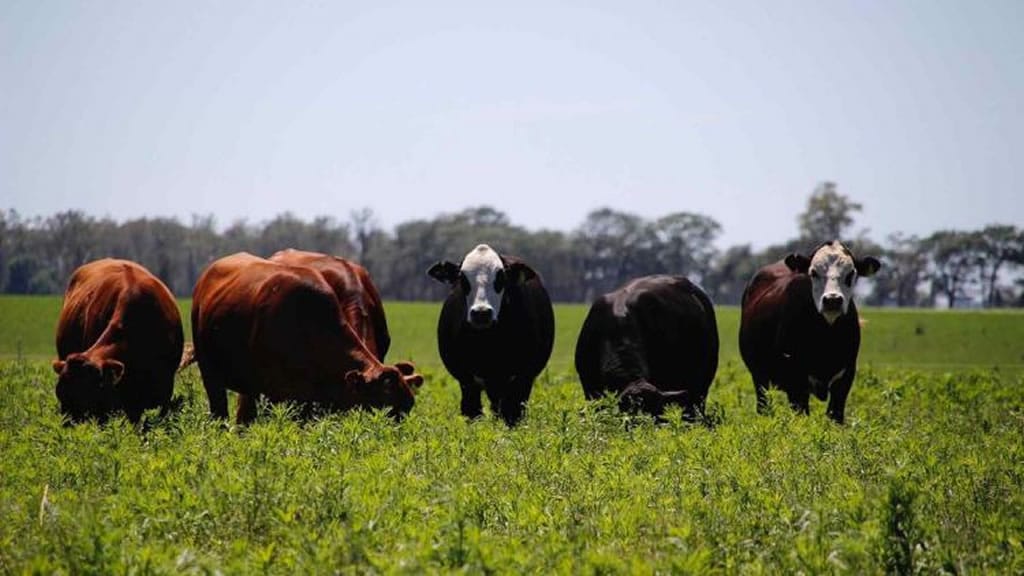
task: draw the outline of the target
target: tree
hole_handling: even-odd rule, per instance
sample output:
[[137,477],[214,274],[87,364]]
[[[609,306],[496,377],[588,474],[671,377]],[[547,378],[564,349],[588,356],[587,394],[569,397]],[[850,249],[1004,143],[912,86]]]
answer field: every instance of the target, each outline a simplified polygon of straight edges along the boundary
[[368,207],[364,207],[350,212],[350,229],[352,232],[352,243],[354,246],[354,253],[355,257],[359,263],[368,269],[372,268],[368,259],[371,249],[370,243],[379,229],[376,217],[372,209]]
[[674,274],[689,276],[696,281],[702,281],[711,268],[713,259],[717,253],[714,242],[721,231],[721,225],[712,218],[703,215],[681,212],[664,216],[653,223],[653,231],[657,244],[656,250],[658,261],[664,271]]
[[920,305],[921,301],[918,287],[926,278],[928,266],[928,258],[922,247],[922,241],[915,236],[905,236],[900,233],[889,234],[887,240],[888,246],[877,253],[885,259],[885,263],[873,279],[873,290],[866,300],[869,304],[881,306],[894,304],[899,307]]
[[1005,264],[1024,264],[1024,232],[1011,225],[989,225],[979,232],[976,239],[977,245],[979,273],[986,307],[992,307],[997,305],[999,273]]
[[217,233],[214,216],[193,214],[191,225],[186,232],[185,248],[186,252],[185,273],[185,289],[190,295],[203,269],[222,254],[223,244],[221,236]]
[[932,282],[932,290],[947,297],[948,308],[954,308],[957,301],[968,298],[965,289],[970,279],[970,274],[977,261],[976,248],[978,244],[977,236],[971,233],[951,230],[943,230],[934,233],[925,240],[923,245],[930,259],[929,277]]
[[96,242],[93,218],[78,210],[68,210],[56,214],[47,219],[45,223],[47,241],[47,254],[49,258],[50,265],[58,278],[67,278],[77,267],[94,258],[93,252]]
[[762,263],[758,257],[753,253],[750,245],[746,244],[729,248],[715,260],[712,267],[705,280],[703,285],[715,303],[720,304],[736,305],[740,304],[742,294],[746,284],[752,277]]
[[854,222],[852,213],[862,211],[862,205],[837,192],[837,185],[833,182],[826,181],[819,184],[808,199],[806,210],[798,216],[798,221],[801,238],[814,242],[822,242],[844,238],[847,231]]
[[609,292],[631,278],[658,271],[657,255],[654,250],[656,239],[653,228],[636,215],[617,211],[610,208],[603,208],[591,212],[574,234],[574,242],[583,258],[583,274],[586,287],[585,299],[589,300],[598,294]]

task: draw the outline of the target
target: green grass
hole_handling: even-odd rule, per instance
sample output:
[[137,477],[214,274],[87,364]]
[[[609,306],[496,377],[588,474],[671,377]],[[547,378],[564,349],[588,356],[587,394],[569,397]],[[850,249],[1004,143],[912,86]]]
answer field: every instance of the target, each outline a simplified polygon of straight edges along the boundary
[[[256,424],[242,430],[211,421],[196,367],[179,374],[176,391],[183,407],[164,419],[151,412],[140,430],[119,419],[104,426],[61,427],[49,364],[58,298],[0,299],[0,439],[0,573],[143,574],[399,572],[540,573],[1023,573],[1024,563],[1024,373],[1019,369],[1024,316],[1013,313],[943,313],[867,310],[860,374],[852,390],[844,428],[825,419],[823,404],[813,400],[811,417],[795,417],[777,392],[773,415],[756,417],[752,384],[736,353],[737,310],[721,308],[722,364],[709,396],[709,426],[686,424],[672,411],[665,424],[623,416],[610,405],[585,403],[571,365],[572,351],[585,306],[558,306],[556,351],[551,366],[536,385],[524,423],[511,431],[493,417],[469,423],[458,416],[459,388],[438,364],[434,334],[437,304],[387,304],[393,339],[392,359],[413,358],[428,378],[409,417],[396,424],[380,414],[354,412],[299,422],[282,407],[266,408]],[[22,340],[22,360],[10,344]]]
[[[939,311],[876,309],[869,308],[860,312],[864,324],[860,364],[882,367],[910,367],[939,370],[999,367],[1003,370],[1024,371],[1024,311]],[[16,358],[19,352],[28,359],[49,359],[55,355],[54,331],[60,308],[60,297],[26,297],[0,296],[0,358]],[[386,302],[386,307],[393,344],[387,358],[392,360],[409,359],[426,367],[441,368],[436,346],[435,332],[440,303]],[[556,342],[549,368],[553,374],[572,370],[575,342],[588,307],[576,304],[558,304],[556,308]],[[722,363],[732,360],[740,363],[737,342],[739,311],[737,307],[718,307],[717,314],[721,343]],[[179,300],[187,340],[191,339],[189,315],[190,300]]]

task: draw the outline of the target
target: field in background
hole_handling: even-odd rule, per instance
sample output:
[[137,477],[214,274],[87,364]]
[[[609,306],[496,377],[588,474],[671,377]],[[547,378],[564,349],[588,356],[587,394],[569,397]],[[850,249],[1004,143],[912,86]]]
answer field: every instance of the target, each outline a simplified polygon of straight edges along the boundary
[[[860,312],[864,323],[860,365],[913,367],[940,370],[999,367],[1004,370],[1024,370],[1024,311],[936,311],[869,308]],[[54,331],[60,308],[60,297],[34,297],[0,296],[0,358],[15,358],[19,352],[28,359],[51,359],[54,354]],[[386,302],[385,305],[393,342],[389,360],[410,359],[425,366],[440,368],[434,332],[441,303]],[[556,309],[556,343],[550,366],[552,372],[571,370],[576,338],[588,308],[578,304],[557,304]],[[737,346],[739,311],[737,307],[718,307],[717,314],[721,343],[721,363],[740,362]],[[189,316],[190,300],[180,300],[179,304],[186,332],[186,340],[191,340]]]
[[380,414],[355,412],[299,422],[283,407],[265,408],[257,423],[243,430],[211,421],[196,367],[183,371],[175,386],[181,409],[163,419],[151,412],[139,431],[120,418],[105,426],[61,427],[49,363],[59,298],[0,299],[0,573],[298,573],[371,572],[568,573],[997,573],[1024,573],[1024,349],[1024,314],[867,310],[860,372],[850,397],[847,426],[837,427],[824,417],[824,404],[812,399],[811,417],[794,416],[779,393],[771,416],[755,416],[753,386],[736,353],[737,309],[718,309],[723,353],[704,425],[686,424],[674,410],[664,424],[620,414],[612,405],[585,403],[570,360],[586,306],[557,306],[558,332],[554,359],[536,387],[523,424],[512,431],[491,417],[468,423],[458,415],[459,390],[437,361],[434,332],[438,304],[387,303],[394,344],[390,359],[413,358],[428,377],[408,418],[397,424]]

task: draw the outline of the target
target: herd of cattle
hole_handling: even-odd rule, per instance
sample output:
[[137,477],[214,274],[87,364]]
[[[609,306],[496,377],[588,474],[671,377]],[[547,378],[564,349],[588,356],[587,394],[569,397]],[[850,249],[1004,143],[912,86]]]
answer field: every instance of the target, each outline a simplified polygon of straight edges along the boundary
[[[258,397],[341,411],[358,407],[384,409],[397,416],[410,412],[423,378],[410,362],[383,363],[391,342],[381,298],[365,268],[336,256],[286,249],[266,259],[242,252],[221,258],[205,269],[194,288],[191,313],[193,347],[185,352],[182,324],[175,300],[166,285],[137,263],[112,259],[96,260],[77,269],[69,281],[57,329],[56,392],[63,415],[71,422],[123,412],[137,422],[145,409],[169,407],[176,371],[197,361],[213,416],[228,417],[227,389],[238,393],[236,421],[252,421]],[[769,384],[784,390],[793,408],[807,414],[811,394],[828,401],[827,415],[842,424],[846,402],[855,374],[861,332],[852,293],[857,277],[873,275],[881,265],[874,257],[859,259],[837,240],[820,245],[810,256],[793,254],[756,272],[743,295],[739,349],[756,386],[758,411],[765,410]],[[586,399],[617,395],[621,408],[661,415],[668,405],[679,405],[689,419],[700,415],[718,366],[719,342],[714,307],[702,289],[683,277],[658,275],[636,279],[593,302],[576,344],[575,363]],[[549,360],[554,340],[554,313],[540,275],[524,262],[480,244],[457,263],[446,261],[433,265],[426,274],[450,287],[436,330],[442,362],[461,387],[461,413],[470,419],[482,415],[482,392],[487,395],[493,412],[511,426],[521,419],[534,382]]]

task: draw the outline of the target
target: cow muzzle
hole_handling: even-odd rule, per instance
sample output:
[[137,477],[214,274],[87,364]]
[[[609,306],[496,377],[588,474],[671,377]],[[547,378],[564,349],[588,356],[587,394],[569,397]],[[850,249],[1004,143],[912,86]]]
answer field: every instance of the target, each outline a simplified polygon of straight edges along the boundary
[[845,298],[840,294],[825,294],[821,300],[820,311],[829,324],[833,323],[837,318],[845,312]]
[[489,307],[475,307],[470,310],[469,317],[469,324],[475,328],[480,329],[488,328],[495,323],[493,309]]

